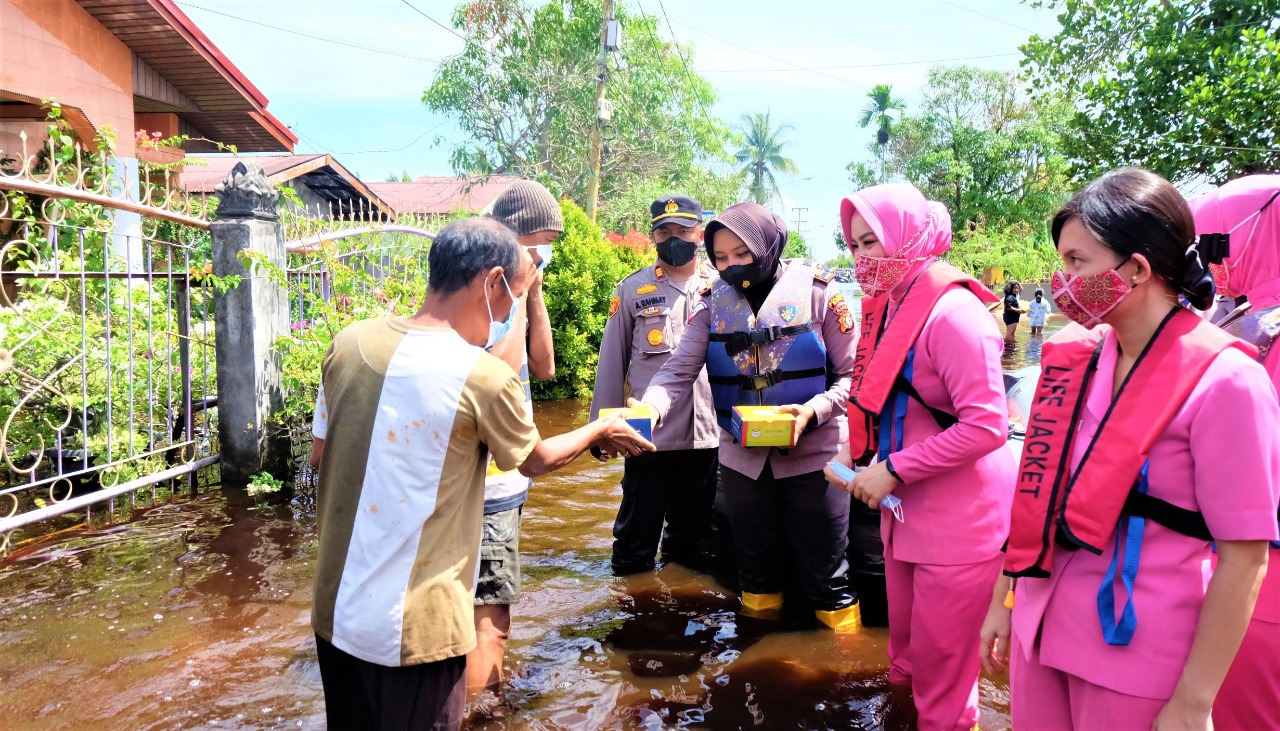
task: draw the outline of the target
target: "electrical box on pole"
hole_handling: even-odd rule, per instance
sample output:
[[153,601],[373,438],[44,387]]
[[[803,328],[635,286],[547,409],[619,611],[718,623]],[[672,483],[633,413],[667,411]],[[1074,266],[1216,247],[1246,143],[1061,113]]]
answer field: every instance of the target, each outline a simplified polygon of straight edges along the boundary
[[612,119],[612,102],[608,99],[597,99],[597,118],[601,124],[608,124]]
[[621,35],[622,31],[618,19],[610,19],[606,22],[605,33],[605,41],[604,46],[606,51],[616,51],[620,50],[621,44]]

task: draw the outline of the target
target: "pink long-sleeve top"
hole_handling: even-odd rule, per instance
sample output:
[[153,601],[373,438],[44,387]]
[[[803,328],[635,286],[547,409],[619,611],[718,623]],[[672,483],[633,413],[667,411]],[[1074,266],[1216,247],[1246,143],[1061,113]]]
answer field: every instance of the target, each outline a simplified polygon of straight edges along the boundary
[[[789,449],[743,447],[721,428],[719,458],[721,465],[754,479],[761,475],[767,460],[775,477],[784,478],[821,470],[826,463],[832,460],[848,437],[846,413],[857,333],[855,329],[843,330],[832,300],[840,292],[834,283],[821,284],[815,281],[812,291],[812,314],[835,377],[829,389],[805,402],[815,411],[815,421],[820,427],[802,435],[797,445]],[[676,352],[652,379],[641,400],[655,407],[661,418],[665,418],[673,403],[681,400],[692,386],[705,365],[711,324],[710,308],[704,308],[695,314],[685,330]],[[784,261],[781,266],[797,265]]]
[[[1260,591],[1253,617],[1254,619],[1274,624],[1280,624],[1280,548],[1273,548],[1270,552],[1269,570]],[[1274,279],[1256,287],[1250,294],[1251,309],[1258,310],[1280,306],[1280,279]],[[1266,356],[1263,364],[1274,387],[1280,392],[1280,348],[1273,346]]]
[[[889,511],[882,511],[882,536],[886,553],[904,562],[959,566],[997,557],[1008,535],[1016,469],[1014,454],[1007,448],[1008,410],[1000,362],[1004,342],[995,321],[983,303],[967,290],[951,289],[939,299],[914,345],[912,383],[926,404],[956,416],[959,421],[944,431],[925,407],[909,398],[903,433],[904,448],[891,455],[891,463],[903,482],[892,493],[901,499],[905,521],[896,521]],[[892,318],[897,302],[892,302],[889,314]]]
[[[1038,637],[1040,662],[1105,688],[1145,698],[1166,699],[1171,696],[1188,656],[1211,572],[1211,544],[1177,533],[1149,520],[1145,524],[1133,599],[1139,623],[1129,646],[1110,646],[1104,642],[1097,607],[1099,587],[1115,552],[1114,543],[1101,554],[1056,549],[1049,579],[1021,578],[1017,583],[1013,630],[1029,655]],[[1217,357],[1149,452],[1149,495],[1202,514],[1212,535],[1219,540],[1274,540],[1277,536],[1277,481],[1280,477],[1280,447],[1275,441],[1280,415],[1275,391],[1263,368],[1239,350],[1228,349]],[[1088,391],[1072,453],[1072,470],[1077,468],[1111,401],[1118,350],[1114,336],[1108,336]],[[1117,613],[1125,603],[1119,571],[1115,580]]]

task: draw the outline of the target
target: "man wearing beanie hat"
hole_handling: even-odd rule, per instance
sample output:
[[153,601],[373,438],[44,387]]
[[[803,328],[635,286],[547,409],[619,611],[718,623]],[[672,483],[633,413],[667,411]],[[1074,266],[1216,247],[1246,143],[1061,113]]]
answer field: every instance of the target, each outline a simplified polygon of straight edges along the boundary
[[[708,528],[715,495],[716,457],[720,440],[706,372],[700,374],[693,389],[673,407],[672,414],[653,430],[653,440],[660,451],[626,459],[621,487],[623,495],[615,523],[612,565],[617,575],[652,569],[660,540],[663,560],[696,565],[699,545]],[[696,253],[702,242],[702,205],[694,199],[680,194],[662,197],[651,205],[651,239],[657,247],[658,261],[621,281],[612,298],[603,336],[590,416],[596,420],[601,409],[625,406],[624,386],[639,395],[677,348],[689,315],[715,277],[710,268],[697,260]]]
[[[518,472],[500,472],[491,461],[485,483],[484,521],[474,614],[477,643],[467,660],[468,690],[475,692],[487,689],[499,694],[506,646],[511,624],[510,606],[518,601],[520,589],[519,539],[522,509],[531,481]],[[506,362],[519,375],[524,387],[527,411],[532,416],[532,400],[529,376],[548,381],[555,376],[553,342],[548,312],[542,295],[543,271],[552,258],[552,244],[565,229],[559,202],[542,184],[520,179],[495,199],[486,215],[510,229],[523,249],[529,290],[517,305],[516,317],[508,334],[492,347],[490,352]]]

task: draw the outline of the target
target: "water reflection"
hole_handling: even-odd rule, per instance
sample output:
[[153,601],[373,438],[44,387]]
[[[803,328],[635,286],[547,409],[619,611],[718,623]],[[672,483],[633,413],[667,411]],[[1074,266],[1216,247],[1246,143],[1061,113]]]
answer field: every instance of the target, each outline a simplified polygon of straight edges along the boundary
[[[308,495],[259,502],[239,492],[213,490],[194,500],[143,511],[134,523],[70,533],[12,554],[0,566],[0,727],[30,729],[323,728],[323,703],[309,619],[315,540],[314,505]],[[856,636],[836,636],[806,619],[773,623],[738,618],[731,569],[704,574],[674,565],[634,577],[616,578],[610,572],[611,527],[620,497],[621,464],[582,458],[552,477],[538,480],[525,511],[522,545],[525,596],[517,607],[508,661],[508,710],[501,718],[477,718],[468,726],[475,731],[498,729],[784,728],[903,729],[912,727],[910,697],[887,683],[884,630],[869,629]],[[587,420],[585,402],[538,403],[535,416],[544,435],[560,433]],[[983,729],[1008,728],[1007,677],[982,680]],[[1023,331],[1005,366],[1015,368],[1038,359],[1039,347]]]

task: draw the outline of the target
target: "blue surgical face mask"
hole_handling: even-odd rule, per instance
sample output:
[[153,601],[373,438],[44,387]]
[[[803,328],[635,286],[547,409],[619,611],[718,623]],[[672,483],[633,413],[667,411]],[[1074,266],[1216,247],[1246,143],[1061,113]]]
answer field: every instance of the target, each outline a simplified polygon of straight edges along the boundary
[[512,300],[511,308],[506,319],[501,322],[493,321],[491,304],[486,294],[486,304],[490,320],[488,339],[484,347],[485,351],[490,349],[505,336],[512,326],[517,312],[518,302],[511,292],[504,274],[502,278],[504,286]]
[[541,244],[533,247],[541,261],[537,266],[538,271],[545,269],[551,260],[553,253],[552,244]]

